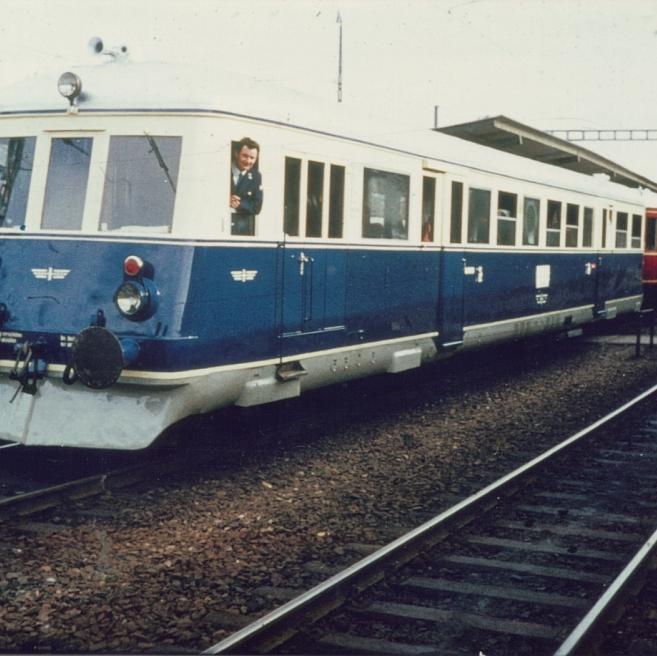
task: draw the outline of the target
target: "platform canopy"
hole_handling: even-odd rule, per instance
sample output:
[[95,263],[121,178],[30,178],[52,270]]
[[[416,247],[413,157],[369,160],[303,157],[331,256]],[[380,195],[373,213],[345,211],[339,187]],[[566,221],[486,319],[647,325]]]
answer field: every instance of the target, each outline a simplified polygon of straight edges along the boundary
[[631,187],[642,187],[657,192],[657,183],[585,148],[542,131],[515,121],[502,115],[436,129],[441,132],[521,156],[586,174],[602,173],[608,175],[612,181]]

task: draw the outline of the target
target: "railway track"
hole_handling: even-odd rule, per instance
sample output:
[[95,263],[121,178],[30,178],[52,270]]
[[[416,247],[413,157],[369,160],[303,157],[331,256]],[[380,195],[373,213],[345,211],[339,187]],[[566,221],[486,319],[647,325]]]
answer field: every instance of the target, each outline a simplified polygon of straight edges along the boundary
[[274,588],[267,592],[285,602],[281,607],[207,649],[205,653],[317,653],[464,654],[557,654],[561,656],[590,652],[608,618],[618,613],[630,591],[636,587],[655,556],[657,514],[657,437],[657,414],[646,415],[629,430],[621,424],[641,402],[656,394],[657,385],[584,430],[391,543],[380,548],[306,592]]

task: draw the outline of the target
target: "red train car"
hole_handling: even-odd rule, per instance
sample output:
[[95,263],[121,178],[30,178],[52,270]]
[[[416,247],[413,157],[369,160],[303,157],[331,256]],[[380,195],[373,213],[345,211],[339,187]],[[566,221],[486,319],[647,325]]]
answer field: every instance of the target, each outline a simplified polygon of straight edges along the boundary
[[644,297],[643,304],[643,309],[657,309],[657,208],[647,208],[646,213],[645,238],[644,247],[643,272],[642,276]]

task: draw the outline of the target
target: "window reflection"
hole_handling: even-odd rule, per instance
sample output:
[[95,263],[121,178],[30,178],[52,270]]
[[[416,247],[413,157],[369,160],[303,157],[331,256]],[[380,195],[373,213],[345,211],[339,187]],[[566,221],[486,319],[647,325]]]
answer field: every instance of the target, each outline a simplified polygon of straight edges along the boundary
[[365,168],[364,174],[363,234],[363,237],[398,239],[408,239],[408,202],[410,182],[409,176]]
[[93,138],[54,138],[51,142],[51,149],[42,222],[42,227],[48,229],[76,230],[81,228],[83,214],[86,195],[90,161],[93,143]]
[[100,220],[100,230],[143,229],[156,232],[169,232],[171,228],[181,152],[181,137],[144,136],[111,136]]
[[33,166],[35,143],[35,137],[28,137],[24,138],[0,138],[0,227],[15,227],[24,225],[27,204],[27,200]]

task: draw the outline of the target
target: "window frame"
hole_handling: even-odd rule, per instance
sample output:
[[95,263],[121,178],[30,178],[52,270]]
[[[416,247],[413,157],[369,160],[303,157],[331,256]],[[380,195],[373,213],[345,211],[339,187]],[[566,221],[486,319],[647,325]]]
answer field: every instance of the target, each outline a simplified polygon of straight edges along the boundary
[[[542,230],[541,211],[544,199],[537,194],[536,196],[532,195],[527,195],[523,196],[523,210],[521,232],[522,232],[521,237],[522,247],[537,248],[541,246],[542,240]],[[536,239],[534,244],[526,240],[526,234],[528,234],[527,223],[527,211],[528,201],[536,204],[536,224],[535,231]]]
[[[641,249],[642,245],[643,221],[643,217],[641,214],[631,213],[631,225],[629,228],[629,236],[630,248],[635,249]],[[638,220],[638,234],[636,234],[635,228],[637,224],[637,218]]]
[[[590,206],[585,205],[583,206],[582,221],[582,243],[581,241],[582,248],[593,248],[595,241],[595,217],[596,215],[595,208]],[[588,234],[589,239],[586,238]]]
[[[563,201],[551,199],[547,199],[546,202],[545,244],[547,248],[558,248],[562,247],[563,239]],[[552,228],[550,226],[551,206],[553,209],[556,204],[559,208],[558,221],[558,229]],[[556,233],[559,235],[557,244],[550,244],[550,235]]]
[[[616,211],[616,220],[614,234],[614,249],[624,249],[628,248],[628,230],[630,213],[626,211]],[[620,227],[624,220],[624,228]]]
[[[53,133],[47,136],[48,148],[41,205],[38,220],[38,230],[45,232],[53,231],[57,232],[80,233],[85,230],[85,217],[89,211],[89,202],[90,192],[94,181],[92,164],[94,160],[97,142],[97,135],[84,133],[66,134]],[[48,192],[51,181],[51,173],[55,170],[52,166],[55,142],[69,140],[82,140],[82,139],[90,141],[90,150],[88,154],[88,163],[86,169],[86,175],[82,197],[79,218],[79,224],[75,227],[58,227],[45,225],[48,202]],[[98,212],[96,222],[95,231],[99,232],[99,219],[100,213]],[[56,188],[55,193],[60,192]],[[107,161],[107,155],[104,160]]]
[[[390,170],[383,168],[373,168],[369,166],[363,166],[362,175],[361,214],[360,238],[368,240],[370,239],[378,241],[394,241],[409,242],[411,238],[411,195],[415,176],[408,172],[402,172],[398,170]],[[385,214],[383,217],[382,232],[381,236],[366,235],[366,217],[369,217],[368,225],[380,225],[372,223],[371,203],[368,194],[381,192],[370,192],[367,187],[373,176],[370,174],[378,174],[386,176],[393,176],[405,180],[406,186],[406,206],[405,217],[406,225],[405,236],[401,237],[395,236],[386,236],[387,227]],[[369,214],[365,213],[369,207]],[[399,197],[403,197],[402,193]],[[368,178],[368,171],[370,175]]]
[[580,224],[580,204],[568,202],[566,202],[565,221],[564,227],[565,229],[565,233],[564,246],[567,248],[579,248],[581,235]]
[[[113,134],[107,135],[107,150],[105,158],[105,180],[100,191],[101,199],[97,222],[98,233],[109,234],[133,233],[142,231],[149,234],[170,235],[173,231],[176,203],[180,178],[183,147],[183,135],[164,135],[157,133],[155,134]],[[165,230],[152,230],[151,226],[141,225],[134,227],[124,225],[111,228],[104,228],[103,214],[108,196],[110,180],[108,176],[109,166],[114,163],[110,160],[112,153],[112,143],[114,139],[116,144],[121,140],[142,140],[151,138],[155,144],[155,148],[149,141],[148,148],[161,154],[154,154],[160,168],[156,177],[160,178],[162,174],[160,156],[164,160],[159,147],[155,139],[162,139],[177,140],[177,166],[175,172],[167,172],[167,180],[173,190],[173,194],[168,211],[168,221]]]
[[[520,196],[518,193],[506,191],[500,189],[497,193],[497,204],[495,233],[495,244],[499,246],[510,247],[516,247],[518,243],[518,209]],[[513,241],[510,243],[505,243],[500,240],[500,229],[505,222],[513,226],[511,233],[513,236]],[[514,200],[513,204],[514,206],[513,214],[509,213],[509,216],[504,216],[500,212],[509,210],[501,207],[502,203],[502,195]]]
[[[491,245],[491,234],[493,222],[492,219],[492,189],[483,187],[468,186],[467,207],[467,215],[466,232],[465,236],[467,245]],[[472,205],[472,193],[474,192],[482,193],[488,195],[488,213],[486,230],[487,234],[487,238],[486,241],[472,241],[470,238],[471,234],[471,221],[472,217],[471,213]],[[477,227],[473,225],[472,228]]]

